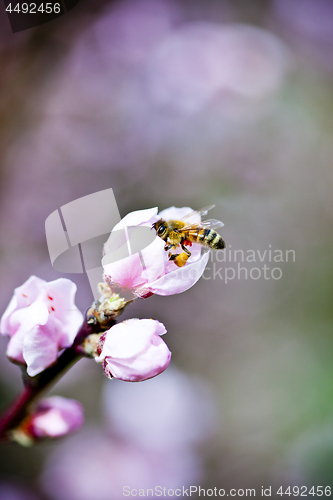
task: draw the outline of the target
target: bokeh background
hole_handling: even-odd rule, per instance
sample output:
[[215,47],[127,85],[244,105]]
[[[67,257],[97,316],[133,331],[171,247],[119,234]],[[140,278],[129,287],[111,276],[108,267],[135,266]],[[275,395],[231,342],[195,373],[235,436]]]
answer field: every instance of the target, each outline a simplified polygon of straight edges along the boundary
[[[86,425],[72,437],[26,449],[14,444],[3,445],[0,451],[0,499],[12,500],[119,500],[124,486],[143,488],[158,486],[172,488],[193,485],[209,488],[251,488],[272,487],[272,499],[280,486],[333,486],[333,263],[332,259],[333,171],[333,4],[332,0],[132,0],[120,1],[82,0],[71,12],[52,22],[13,35],[2,3],[0,7],[0,233],[1,312],[6,308],[15,287],[21,285],[32,273],[48,281],[63,276],[51,268],[44,232],[45,218],[60,206],[87,194],[112,187],[122,216],[130,211],[152,207],[185,206],[196,208],[215,203],[211,216],[226,223],[221,232],[229,250],[295,250],[295,262],[244,262],[245,268],[280,267],[281,279],[247,278],[244,273],[225,283],[225,267],[237,268],[237,264],[211,260],[204,278],[185,294],[136,300],[123,317],[155,318],[165,323],[168,331],[165,339],[174,355],[167,371],[155,379],[137,384],[106,380],[99,365],[87,360],[81,361],[51,392],[74,398],[85,404]],[[1,408],[5,407],[21,389],[20,372],[5,359],[6,338],[1,338]],[[78,284],[77,303],[83,312],[93,300],[86,275],[67,275]]]

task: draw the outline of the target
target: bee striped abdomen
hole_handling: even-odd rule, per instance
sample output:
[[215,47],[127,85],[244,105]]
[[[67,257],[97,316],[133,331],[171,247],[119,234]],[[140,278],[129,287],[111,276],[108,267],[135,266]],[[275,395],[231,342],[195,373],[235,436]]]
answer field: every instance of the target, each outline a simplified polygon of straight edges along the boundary
[[214,233],[212,239],[210,243],[210,246],[214,249],[224,249],[225,247],[225,243],[221,236],[216,232],[212,230],[211,232]]
[[225,244],[221,236],[215,231],[211,229],[203,229],[201,230],[200,230],[196,241],[197,241],[214,249],[221,249],[225,248]]

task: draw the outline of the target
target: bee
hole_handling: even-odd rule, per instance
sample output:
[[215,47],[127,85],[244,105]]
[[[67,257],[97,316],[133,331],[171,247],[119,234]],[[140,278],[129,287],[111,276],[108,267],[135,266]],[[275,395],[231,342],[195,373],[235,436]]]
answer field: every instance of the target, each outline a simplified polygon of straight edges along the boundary
[[[186,246],[192,246],[192,243],[197,243],[203,246],[217,250],[225,248],[225,243],[221,236],[214,230],[225,225],[220,221],[215,219],[211,219],[198,223],[191,223],[187,220],[196,215],[203,216],[216,205],[211,205],[196,211],[192,211],[180,220],[171,220],[167,221],[160,219],[152,225],[159,237],[165,241],[164,251],[169,251],[169,260],[174,262],[179,267],[183,267],[192,254]],[[180,245],[182,253],[173,253],[169,250],[176,250]]]

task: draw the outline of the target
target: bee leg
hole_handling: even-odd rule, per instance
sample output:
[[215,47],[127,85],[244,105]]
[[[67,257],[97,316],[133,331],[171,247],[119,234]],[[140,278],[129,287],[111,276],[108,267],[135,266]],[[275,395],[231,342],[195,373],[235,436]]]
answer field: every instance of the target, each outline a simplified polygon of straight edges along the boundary
[[[174,254],[172,259],[178,267],[184,267],[189,257],[186,252],[183,252],[179,254]],[[171,260],[170,258],[169,260]]]
[[164,250],[167,251],[171,249],[174,245],[172,244],[167,244],[164,246]]
[[184,252],[187,254],[188,258],[191,256],[191,253],[182,243],[181,246]]
[[177,259],[178,254],[173,254],[169,253],[169,261],[175,261],[176,257]]

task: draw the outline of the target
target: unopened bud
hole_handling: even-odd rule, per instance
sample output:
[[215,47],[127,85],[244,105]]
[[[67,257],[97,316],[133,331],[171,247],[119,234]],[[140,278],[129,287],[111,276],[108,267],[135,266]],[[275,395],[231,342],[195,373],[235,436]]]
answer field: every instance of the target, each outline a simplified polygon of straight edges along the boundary
[[41,439],[61,437],[75,430],[81,426],[83,422],[83,410],[81,404],[74,400],[57,396],[53,396],[39,402],[32,412],[24,419],[20,426],[10,432],[10,438],[23,446],[30,446]]

